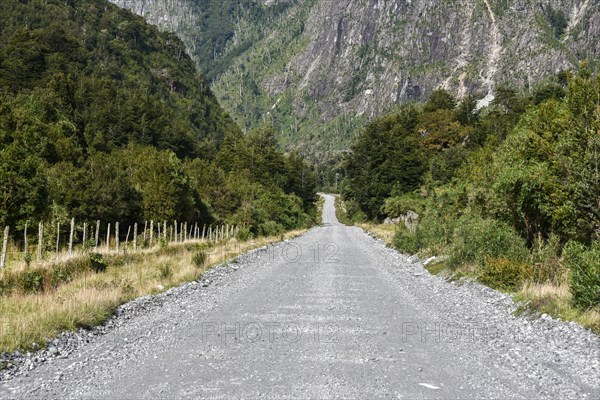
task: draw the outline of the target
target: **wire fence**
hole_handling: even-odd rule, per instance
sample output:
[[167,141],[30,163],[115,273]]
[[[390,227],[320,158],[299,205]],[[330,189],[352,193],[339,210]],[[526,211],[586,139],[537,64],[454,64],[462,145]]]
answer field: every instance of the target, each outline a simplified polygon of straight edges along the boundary
[[145,221],[144,224],[123,225],[118,222],[114,223],[98,221],[91,223],[86,222],[77,224],[74,218],[68,224],[60,223],[52,224],[40,222],[33,230],[27,223],[22,230],[12,230],[6,225],[2,235],[2,246],[0,256],[0,270],[16,264],[29,264],[47,261],[66,260],[80,255],[88,251],[110,254],[141,251],[159,246],[192,242],[203,242],[214,243],[237,236],[239,232],[239,226],[226,224],[216,225],[201,225],[197,223],[157,221]]

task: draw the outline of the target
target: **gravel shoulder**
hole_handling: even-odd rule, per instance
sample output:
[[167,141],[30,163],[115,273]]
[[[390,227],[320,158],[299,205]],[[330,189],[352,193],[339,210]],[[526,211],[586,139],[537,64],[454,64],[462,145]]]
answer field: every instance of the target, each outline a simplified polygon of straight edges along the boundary
[[121,307],[115,317],[98,329],[66,334],[52,343],[50,349],[19,358],[19,369],[0,372],[0,398],[229,398],[233,397],[268,398],[515,398],[519,399],[570,398],[600,398],[600,338],[579,326],[545,317],[537,320],[514,316],[515,305],[511,297],[473,282],[451,283],[428,273],[421,265],[389,248],[360,229],[340,225],[335,218],[332,197],[327,196],[321,226],[296,239],[251,252],[206,273],[200,281],[186,284],[160,295],[141,298]]

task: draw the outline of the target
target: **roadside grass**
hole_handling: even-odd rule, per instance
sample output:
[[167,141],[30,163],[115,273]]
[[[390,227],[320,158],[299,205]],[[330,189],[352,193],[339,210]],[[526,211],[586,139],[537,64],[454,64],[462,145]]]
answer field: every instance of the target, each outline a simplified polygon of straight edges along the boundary
[[600,309],[594,310],[581,310],[573,307],[571,290],[568,282],[557,283],[540,283],[526,282],[515,295],[515,301],[520,301],[526,303],[525,308],[529,310],[533,310],[560,318],[566,321],[573,321],[585,327],[589,328],[596,333],[600,335]]
[[335,195],[335,208],[336,216],[339,222],[345,225],[350,226],[354,226],[354,221],[351,220],[347,210],[346,206],[340,195]]
[[377,224],[368,222],[356,224],[362,229],[369,232],[378,238],[382,240],[389,246],[393,246],[394,239],[397,230],[397,226],[393,224]]
[[[505,293],[513,295],[514,301],[524,304],[519,308],[518,313],[545,313],[553,317],[568,321],[573,321],[600,334],[600,309],[582,310],[574,307],[569,275],[565,273],[560,274],[552,279],[541,279],[535,276],[529,276],[513,286],[501,284],[506,279],[504,275],[508,272],[513,273],[515,269],[519,271],[527,271],[527,264],[523,262],[516,263],[501,259],[487,260],[487,267],[483,268],[475,263],[462,263],[451,267],[446,261],[446,257],[441,257],[439,261],[435,261],[424,267],[429,273],[443,277],[449,281],[454,281],[464,278],[473,279]],[[380,224],[370,222],[357,224],[363,229],[382,239],[389,247],[394,247],[394,235],[398,230],[396,226]],[[441,252],[438,251],[432,252],[430,248],[422,248],[417,253],[422,259]],[[550,257],[545,257],[545,264],[560,262]],[[538,263],[533,267],[535,272],[543,269],[543,263]],[[492,265],[495,267],[493,273],[486,268]],[[554,264],[551,269],[559,270]]]
[[[80,273],[73,273],[68,280],[56,286],[46,285],[38,291],[32,292],[16,287],[0,296],[0,352],[7,352],[33,349],[38,346],[44,346],[47,340],[57,337],[61,332],[96,326],[104,322],[113,315],[117,307],[138,297],[159,293],[186,282],[194,281],[212,266],[222,263],[250,250],[280,241],[282,236],[259,238],[245,243],[232,239],[210,246],[206,243],[194,242],[183,244],[174,244],[165,248],[157,247],[135,255],[128,254],[108,256],[104,256],[107,266],[104,272],[97,273],[89,268],[81,268]],[[283,239],[289,239],[301,235],[306,230],[298,230],[283,234]],[[45,263],[44,268],[48,271],[54,271],[61,263]],[[82,255],[78,262],[84,265],[87,255]]]
[[316,205],[316,220],[317,224],[321,224],[323,219],[323,211],[325,200],[325,198],[320,194],[319,194]]

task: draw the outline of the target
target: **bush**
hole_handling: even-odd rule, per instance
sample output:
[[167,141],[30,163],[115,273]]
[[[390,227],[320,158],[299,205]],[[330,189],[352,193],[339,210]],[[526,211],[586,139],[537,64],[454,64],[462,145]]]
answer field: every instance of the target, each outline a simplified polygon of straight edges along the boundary
[[420,249],[417,243],[417,237],[406,229],[401,227],[396,233],[394,237],[394,245],[400,252],[408,254],[413,254],[417,253]]
[[565,262],[572,272],[571,281],[571,289],[573,296],[573,304],[578,308],[583,310],[600,307],[600,247],[597,245],[590,249],[577,242],[569,242],[564,250]]
[[72,277],[72,273],[70,265],[56,265],[52,268],[51,285],[53,288],[57,288],[61,284],[66,282],[70,282]]
[[516,291],[520,288],[524,281],[531,276],[531,266],[521,261],[515,261],[505,258],[485,258],[480,274],[478,278],[481,282],[493,288],[505,291]]
[[44,277],[41,271],[37,270],[30,270],[32,271],[27,271],[23,273],[22,278],[22,288],[24,292],[29,293],[34,293],[43,291],[44,285]]
[[208,259],[208,255],[205,251],[200,251],[196,253],[193,255],[192,260],[194,264],[197,268],[202,268],[206,265],[205,264]]
[[24,260],[27,268],[29,268],[31,265],[33,258],[31,253],[28,253],[24,255]]
[[163,263],[158,266],[159,276],[162,279],[169,279],[172,277],[173,273],[171,266],[169,263]]
[[89,260],[92,270],[98,273],[104,272],[107,269],[108,265],[107,261],[106,261],[102,255],[103,254],[95,253],[90,253],[89,256]]
[[262,223],[258,225],[258,234],[261,236],[275,236],[279,235],[284,232],[284,227],[280,224],[274,221],[267,221],[269,222]]
[[240,241],[244,242],[252,239],[253,237],[252,233],[250,229],[246,227],[239,229],[239,231],[237,233],[236,238]]
[[527,256],[528,252],[525,241],[521,238],[515,230],[505,223],[492,219],[483,219],[479,217],[465,216],[458,220],[453,236],[449,251],[448,266],[453,267],[467,263],[474,263],[480,266],[484,266],[486,258],[496,259],[497,258],[503,258],[517,262],[524,261]]

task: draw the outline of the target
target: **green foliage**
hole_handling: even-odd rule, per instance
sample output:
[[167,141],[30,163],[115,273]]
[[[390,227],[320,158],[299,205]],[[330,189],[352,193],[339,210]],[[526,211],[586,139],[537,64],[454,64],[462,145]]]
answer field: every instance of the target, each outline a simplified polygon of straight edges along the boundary
[[252,233],[250,229],[246,227],[240,228],[237,233],[236,238],[240,241],[245,242],[251,240],[253,237]]
[[202,268],[205,266],[206,262],[208,259],[208,254],[204,251],[198,251],[193,255],[192,260],[194,264],[197,268]]
[[521,286],[531,275],[531,266],[521,261],[505,258],[496,258],[486,257],[479,274],[478,279],[483,283],[489,286],[503,291],[514,292],[518,290]]
[[29,268],[33,259],[33,257],[31,253],[28,253],[24,255],[24,260],[26,264],[26,267]]
[[274,221],[267,221],[258,225],[257,230],[258,234],[264,236],[275,236],[279,235],[285,231],[284,227],[280,224]]
[[563,11],[561,10],[556,10],[551,7],[551,5],[547,5],[547,6],[543,8],[544,13],[551,27],[552,27],[555,38],[560,38],[568,27],[568,20]]
[[407,230],[404,226],[400,226],[395,235],[393,241],[394,246],[401,252],[407,254],[414,254],[418,252],[420,248],[417,242],[417,236]]
[[600,246],[596,245],[591,248],[587,248],[581,244],[576,242],[569,242],[566,246],[564,251],[565,263],[572,270],[571,287],[571,291],[573,295],[573,304],[577,307],[584,310],[600,307]]
[[447,262],[448,266],[454,268],[462,264],[474,264],[484,267],[486,258],[496,259],[503,258],[512,261],[520,262],[524,261],[528,254],[525,242],[511,227],[504,223],[491,219],[484,219],[473,216],[465,216],[458,220],[453,234],[452,241],[449,247],[449,258]]
[[44,277],[43,273],[39,270],[30,270],[24,272],[21,276],[22,281],[21,285],[22,289],[25,293],[35,293],[43,291],[44,287]]
[[388,216],[392,218],[397,218],[409,211],[415,212],[418,214],[422,213],[426,207],[424,199],[412,193],[401,196],[397,196],[386,199],[383,208],[383,212]]
[[[531,97],[522,95],[514,88],[502,85],[497,89],[495,101],[485,109],[475,112],[472,99],[466,99],[456,109],[446,92],[438,92],[415,114],[417,123],[412,118],[403,122],[401,129],[416,132],[420,139],[417,144],[429,161],[428,169],[422,173],[419,190],[409,193],[389,192],[380,209],[383,216],[397,217],[412,209],[421,216],[414,234],[400,225],[394,239],[395,247],[406,253],[422,252],[448,256],[446,265],[455,270],[466,265],[477,266],[477,279],[493,287],[507,291],[516,291],[526,282],[563,284],[569,278],[574,305],[582,310],[598,307],[600,297],[600,259],[597,242],[600,229],[600,96],[600,77],[592,75],[584,63],[577,74],[565,73],[533,89]],[[379,150],[393,145],[385,135],[376,136],[365,133],[357,140],[352,157],[363,156],[354,166],[358,171],[347,170],[344,192],[350,202],[355,201],[364,211],[370,207],[368,193],[377,198],[377,192],[366,192],[389,170],[386,164],[380,163],[369,169],[369,163]],[[401,171],[388,185],[397,184],[412,171]],[[357,145],[365,141],[376,149],[368,153]],[[357,179],[359,166],[367,171],[362,180]],[[367,130],[377,127],[377,120]]]
[[[244,135],[217,103],[204,77],[196,71],[194,63],[185,53],[183,45],[173,34],[159,32],[140,18],[101,0],[71,2],[33,0],[25,2],[9,2],[0,12],[0,211],[0,225],[22,227],[28,219],[47,221],[46,247],[52,250],[58,221],[65,227],[72,216],[78,221],[116,221],[129,225],[147,220],[194,221],[245,224],[256,233],[260,224],[274,222],[288,229],[312,224],[317,176],[297,152],[286,157],[277,147],[274,129],[265,127]],[[230,29],[216,21],[204,21],[210,29],[217,48],[229,40],[222,36]],[[266,7],[247,1],[243,12],[269,13],[284,6]],[[221,4],[207,2],[198,8],[221,9]],[[238,3],[229,2],[224,6],[242,12]]]
[[92,270],[97,273],[101,273],[105,271],[108,267],[108,263],[100,253],[90,253],[88,257],[90,265]]
[[425,166],[422,149],[419,145],[419,137],[414,133],[414,129],[418,122],[418,113],[413,107],[406,107],[401,113],[374,120],[358,138],[345,162],[346,179],[343,190],[344,197],[354,199],[369,219],[377,219],[383,216],[381,209],[386,198],[394,194],[400,194],[414,191],[421,184]]

